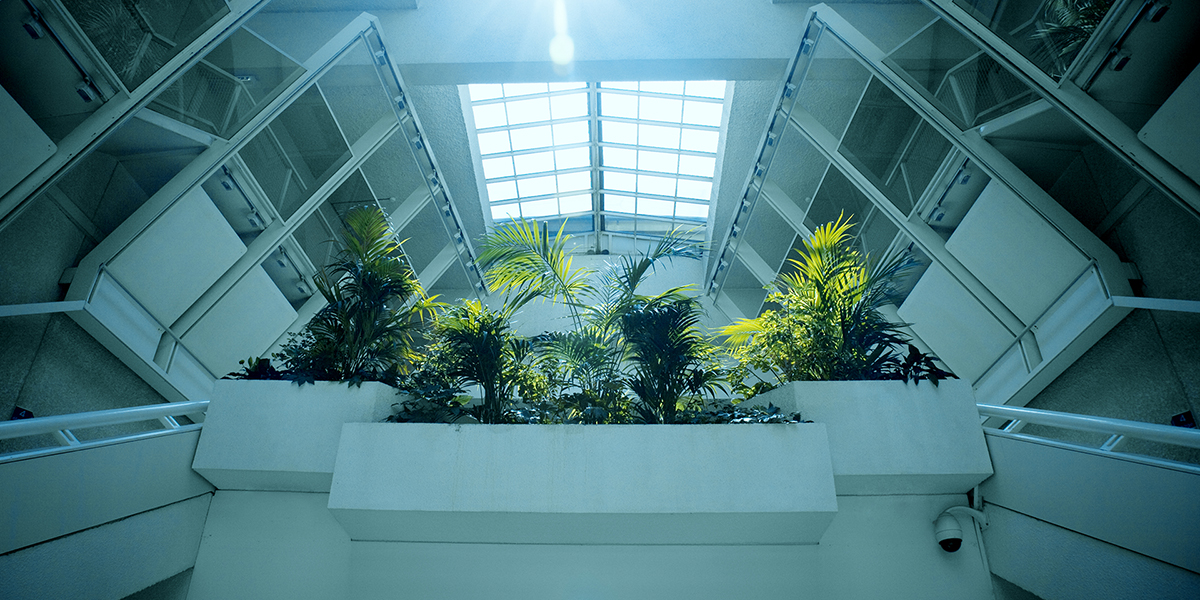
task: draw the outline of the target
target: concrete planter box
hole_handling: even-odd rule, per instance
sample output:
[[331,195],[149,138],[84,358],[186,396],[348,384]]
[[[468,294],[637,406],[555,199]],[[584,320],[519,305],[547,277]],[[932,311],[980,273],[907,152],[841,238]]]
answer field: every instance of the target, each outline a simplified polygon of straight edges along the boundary
[[948,380],[936,387],[926,381],[918,384],[893,381],[794,382],[756,397],[754,403],[772,403],[787,411],[799,411],[804,419],[826,424],[828,430],[837,495],[874,495],[963,493],[990,476],[993,472],[970,384],[960,380]]
[[321,382],[301,386],[285,381],[217,380],[192,467],[219,489],[324,492],[330,491],[336,454],[343,424],[379,422],[391,414],[391,405],[401,400],[395,389],[380,383],[368,382],[357,388],[339,382]]
[[838,510],[826,428],[824,424],[623,426],[527,425],[351,424],[343,427],[329,503],[331,511],[353,540],[541,544],[817,544]]

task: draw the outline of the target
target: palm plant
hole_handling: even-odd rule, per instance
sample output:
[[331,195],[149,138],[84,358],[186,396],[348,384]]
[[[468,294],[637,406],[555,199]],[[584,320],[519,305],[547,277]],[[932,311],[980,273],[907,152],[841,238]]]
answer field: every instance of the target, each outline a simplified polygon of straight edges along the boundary
[[[481,247],[479,261],[491,290],[505,294],[505,312],[511,314],[535,298],[558,301],[568,305],[575,330],[565,333],[550,333],[540,337],[535,347],[542,364],[564,380],[564,389],[579,389],[559,398],[559,407],[567,419],[589,422],[610,421],[623,418],[628,412],[628,401],[620,383],[624,380],[623,363],[628,351],[620,320],[623,315],[648,298],[637,296],[637,288],[659,261],[677,258],[700,258],[702,248],[685,232],[677,230],[664,236],[646,252],[636,256],[625,256],[602,275],[600,285],[591,284],[594,271],[585,267],[575,267],[566,247],[570,237],[561,227],[553,239],[546,225],[525,221],[516,221],[501,226],[489,233]],[[684,299],[683,288],[675,288],[662,295],[658,302]]]
[[300,334],[284,346],[281,356],[289,370],[300,380],[393,381],[398,373],[405,370],[413,357],[412,337],[433,304],[406,263],[394,233],[384,214],[377,208],[360,208],[347,213],[336,259],[316,276],[315,284],[327,303],[304,328]]
[[621,317],[621,326],[628,346],[632,372],[627,383],[642,403],[639,409],[644,421],[670,424],[675,422],[681,400],[722,389],[723,375],[716,357],[716,347],[699,331],[700,305],[694,298],[659,297],[634,303]]
[[902,255],[871,270],[868,258],[855,247],[850,233],[851,223],[841,217],[836,221],[819,227],[805,243],[798,259],[788,259],[795,271],[778,276],[768,300],[781,306],[778,310],[768,310],[757,318],[740,320],[722,330],[739,364],[739,375],[760,371],[774,375],[777,384],[789,381],[873,379],[892,378],[899,364],[895,349],[908,341],[895,325],[882,316],[878,309],[894,300],[893,282],[910,268],[911,261]]
[[582,325],[579,313],[579,297],[592,290],[589,279],[593,272],[589,269],[572,267],[572,259],[565,246],[571,235],[564,233],[565,221],[553,239],[550,239],[548,226],[534,221],[518,220],[498,227],[487,235],[481,247],[478,262],[492,291],[504,293],[507,298],[505,303],[515,311],[537,297],[561,301],[568,306],[577,327]]
[[466,300],[450,308],[437,319],[433,330],[437,341],[432,350],[447,366],[449,375],[463,382],[480,385],[484,394],[483,403],[477,416],[484,423],[501,423],[504,411],[511,403],[520,378],[520,372],[530,351],[530,343],[515,335],[510,326],[511,309],[494,310],[475,300]]

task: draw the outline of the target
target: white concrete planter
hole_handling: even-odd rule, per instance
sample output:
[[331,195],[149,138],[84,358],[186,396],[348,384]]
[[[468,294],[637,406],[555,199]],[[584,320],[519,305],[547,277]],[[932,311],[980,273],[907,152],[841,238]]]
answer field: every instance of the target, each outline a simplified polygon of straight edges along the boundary
[[837,511],[826,426],[821,424],[656,425],[463,425],[381,423],[344,425],[328,507],[353,540],[533,544],[817,544]]
[[217,380],[192,467],[219,489],[329,492],[342,424],[379,422],[391,414],[391,405],[402,400],[395,389],[377,382],[367,382],[359,388],[336,382],[318,382],[301,386],[285,381]]
[[972,390],[969,384],[960,380],[948,380],[934,386],[927,381],[918,384],[893,381],[794,382],[755,397],[754,403],[772,403],[788,412],[799,411],[803,419],[825,424],[828,429],[837,495],[941,494],[966,492],[993,473]]

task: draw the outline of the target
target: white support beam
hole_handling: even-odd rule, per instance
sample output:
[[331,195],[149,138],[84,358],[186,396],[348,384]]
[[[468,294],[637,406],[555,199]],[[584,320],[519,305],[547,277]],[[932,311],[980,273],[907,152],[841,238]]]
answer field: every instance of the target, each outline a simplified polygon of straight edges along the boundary
[[1200,301],[1190,300],[1122,296],[1111,296],[1114,306],[1141,309],[1165,311],[1200,313]]

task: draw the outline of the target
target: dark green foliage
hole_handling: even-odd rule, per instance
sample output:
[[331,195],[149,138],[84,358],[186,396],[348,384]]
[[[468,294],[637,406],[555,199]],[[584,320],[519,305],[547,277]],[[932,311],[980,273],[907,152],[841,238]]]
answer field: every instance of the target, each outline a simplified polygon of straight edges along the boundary
[[631,371],[626,383],[640,401],[639,413],[645,422],[674,424],[680,400],[719,390],[724,380],[714,347],[699,330],[700,307],[696,299],[658,299],[632,303],[622,316],[622,329],[628,348]]
[[483,403],[476,411],[476,418],[485,423],[499,423],[505,408],[511,404],[531,350],[530,343],[512,332],[509,322],[511,314],[508,310],[498,311],[487,307],[477,300],[467,300],[451,307],[437,319],[434,328],[435,342],[429,352],[446,367],[446,374],[458,382],[479,385],[483,391]]
[[227,379],[268,380],[282,380],[288,378],[286,371],[280,371],[274,368],[270,358],[263,358],[249,357],[248,359],[239,361],[239,365],[243,365],[240,371],[231,372],[222,378]]
[[750,423],[796,423],[803,422],[800,413],[785,413],[778,407],[770,403],[766,408],[759,406],[745,406],[738,404],[727,403],[709,410],[691,410],[681,411],[678,417],[677,423],[697,424]]
[[423,317],[432,305],[407,264],[386,218],[377,208],[361,208],[348,213],[337,259],[316,276],[316,284],[327,303],[302,330],[284,346],[279,355],[296,381],[328,380],[353,382],[378,381],[395,384],[399,375],[407,370],[414,356],[411,346],[413,333],[421,326]]
[[958,378],[953,374],[938,367],[935,362],[936,358],[922,352],[912,344],[908,344],[908,352],[904,360],[899,361],[891,375],[890,379],[899,379],[906,382],[911,381],[918,382],[923,379],[928,380],[936,387],[941,379]]

